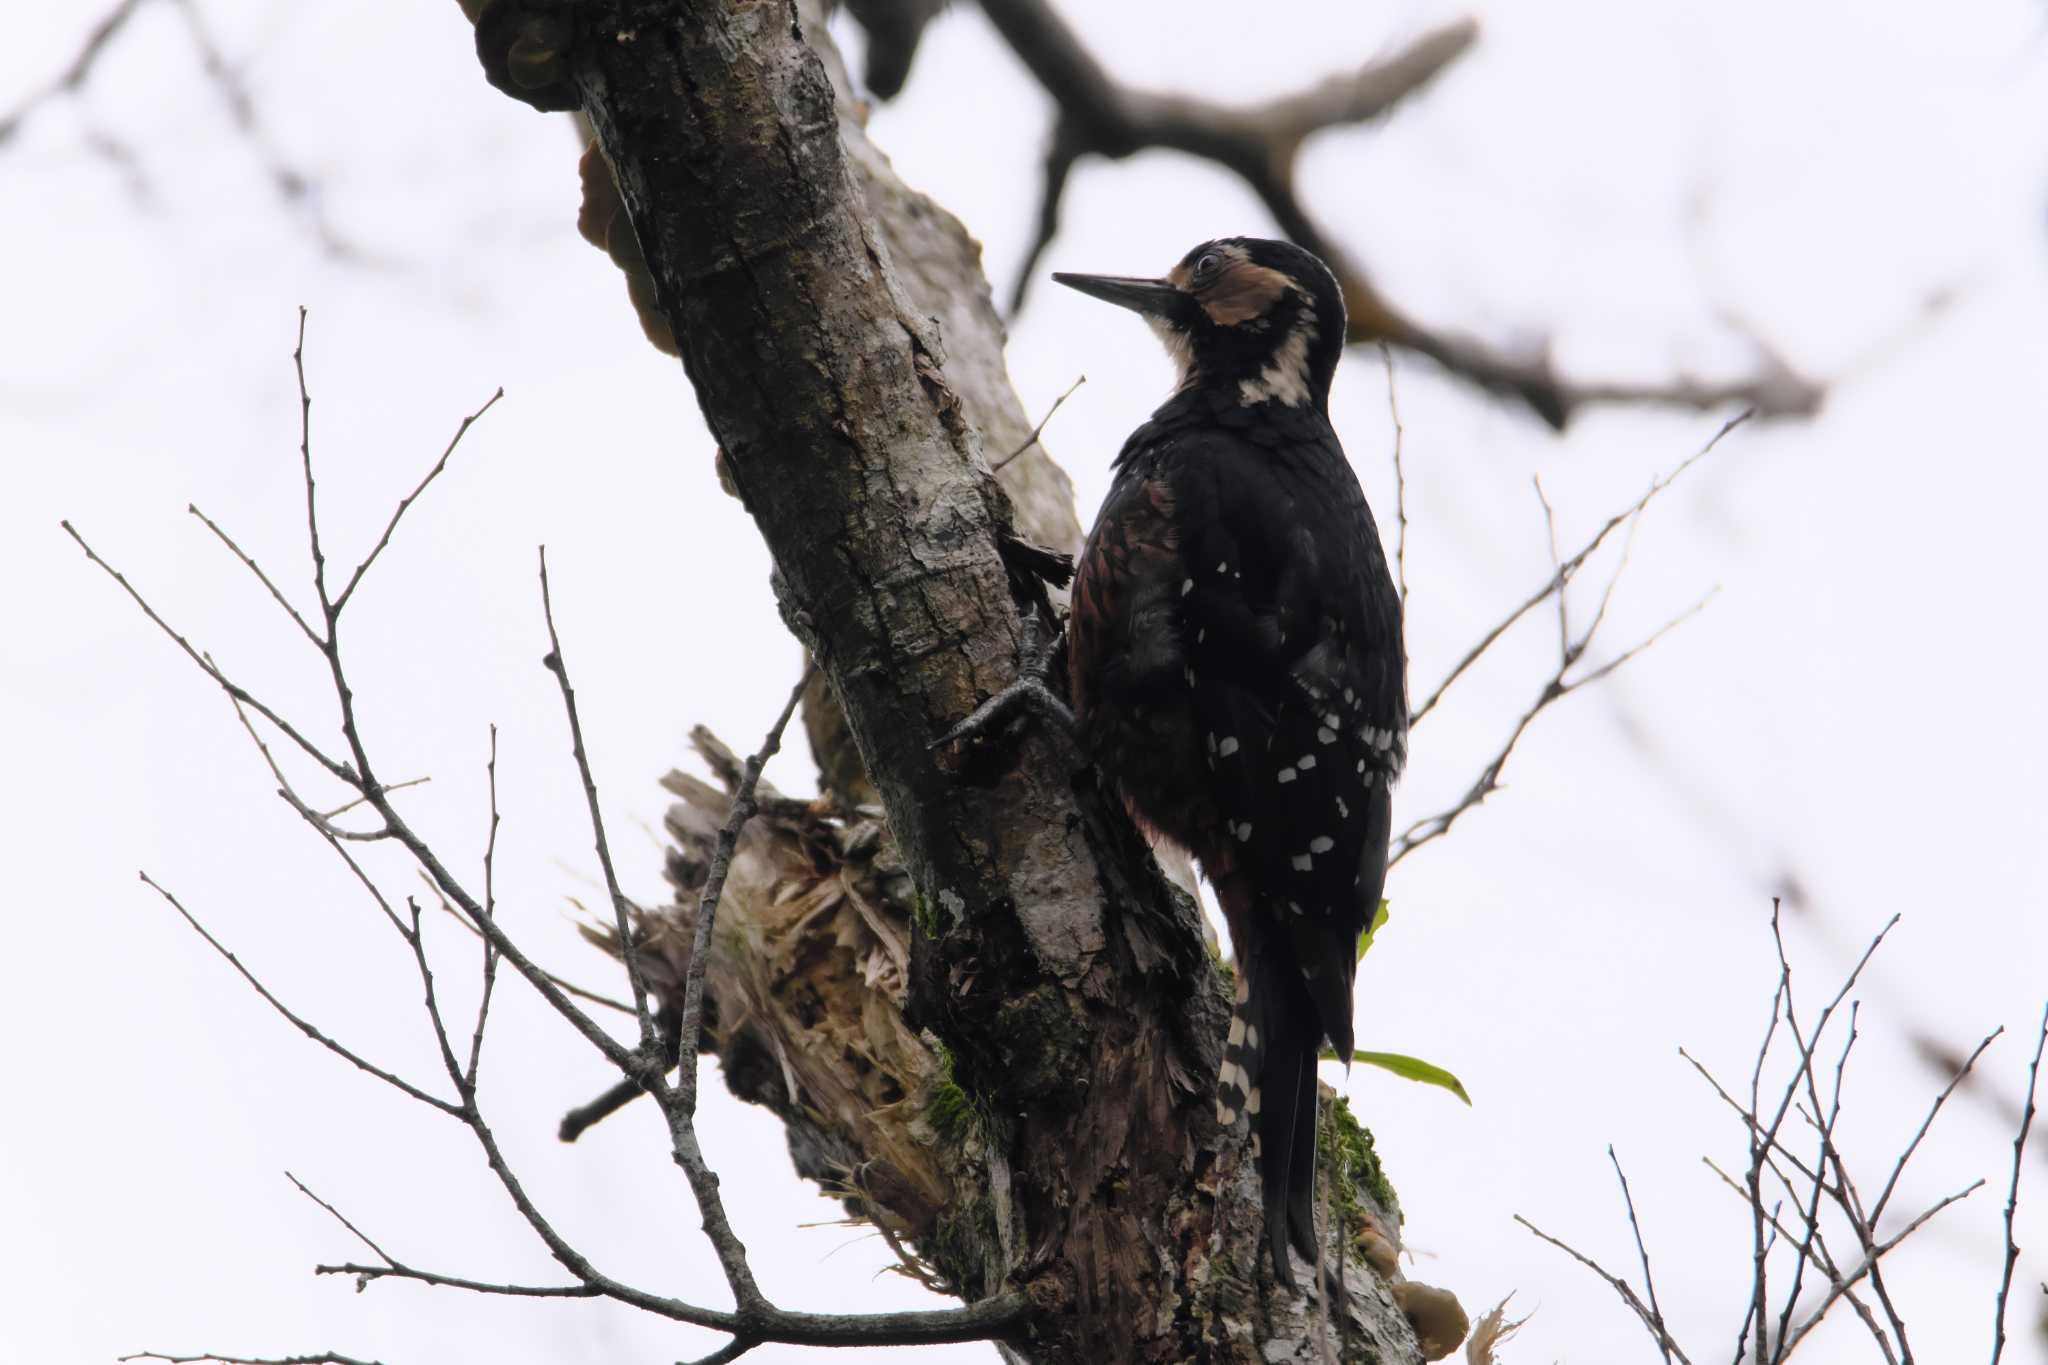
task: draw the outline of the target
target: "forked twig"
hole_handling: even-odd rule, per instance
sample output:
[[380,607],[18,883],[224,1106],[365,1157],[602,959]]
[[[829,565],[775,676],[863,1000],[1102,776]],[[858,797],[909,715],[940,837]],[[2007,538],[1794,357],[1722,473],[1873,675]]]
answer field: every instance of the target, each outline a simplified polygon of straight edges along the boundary
[[1037,444],[1046,427],[1068,398],[1086,382],[1086,375],[1081,375],[1060,395],[1053,402],[1045,415],[1022,443],[990,468],[992,473],[998,473]]
[[[1707,443],[1668,473],[1655,478],[1638,500],[1610,516],[1571,556],[1560,554],[1554,510],[1538,480],[1534,488],[1543,514],[1552,566],[1550,576],[1466,651],[1412,714],[1411,727],[1418,724],[1439,705],[1451,687],[1512,627],[1543,602],[1555,601],[1559,642],[1555,667],[1463,794],[1443,809],[1412,822],[1393,839],[1388,862],[1390,867],[1424,845],[1444,836],[1460,818],[1501,788],[1501,776],[1522,737],[1545,710],[1575,692],[1603,680],[1700,612],[1715,595],[1711,591],[1643,638],[1597,666],[1575,674],[1605,622],[1617,584],[1628,565],[1627,549],[1640,518],[1653,500],[1714,449],[1725,436],[1753,414],[1746,412],[1725,423]],[[1567,593],[1577,574],[1615,530],[1627,526],[1624,549],[1585,628],[1573,630]]]

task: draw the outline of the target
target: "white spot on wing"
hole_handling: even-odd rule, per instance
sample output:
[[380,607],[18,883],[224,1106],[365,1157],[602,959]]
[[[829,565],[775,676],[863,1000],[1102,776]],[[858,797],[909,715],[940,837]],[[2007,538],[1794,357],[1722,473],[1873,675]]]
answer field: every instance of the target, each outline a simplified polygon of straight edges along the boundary
[[1281,784],[1291,783],[1297,779],[1297,771],[1292,767],[1282,767],[1277,776],[1277,781]]
[[1313,869],[1313,859],[1308,853],[1294,855],[1291,860],[1293,868],[1298,871],[1306,872]]
[[1329,836],[1318,836],[1311,840],[1309,847],[1312,853],[1324,853],[1330,851],[1334,843],[1333,839]]
[[1237,752],[1239,748],[1239,740],[1233,736],[1225,738],[1218,743],[1217,752],[1219,756],[1227,757]]

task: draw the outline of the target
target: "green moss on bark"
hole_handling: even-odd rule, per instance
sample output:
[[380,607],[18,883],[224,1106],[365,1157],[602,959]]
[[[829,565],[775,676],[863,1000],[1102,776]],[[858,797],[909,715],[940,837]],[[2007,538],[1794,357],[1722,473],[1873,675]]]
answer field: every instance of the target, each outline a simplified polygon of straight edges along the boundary
[[1342,1096],[1322,1106],[1319,1142],[1325,1155],[1333,1193],[1347,1225],[1363,1220],[1366,1212],[1360,1197],[1391,1213],[1397,1207],[1395,1194],[1385,1175],[1371,1133],[1359,1123]]

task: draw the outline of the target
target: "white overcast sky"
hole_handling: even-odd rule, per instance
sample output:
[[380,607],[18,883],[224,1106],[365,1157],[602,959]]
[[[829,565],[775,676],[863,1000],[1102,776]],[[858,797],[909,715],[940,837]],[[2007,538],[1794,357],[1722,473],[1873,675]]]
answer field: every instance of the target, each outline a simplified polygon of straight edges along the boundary
[[[680,370],[641,341],[612,266],[576,238],[572,131],[487,89],[455,5],[198,0],[259,111],[262,146],[238,135],[170,5],[147,5],[83,93],[36,112],[0,162],[0,858],[8,917],[0,1023],[1,1360],[98,1361],[142,1347],[278,1355],[317,1349],[421,1362],[672,1361],[715,1340],[607,1306],[519,1303],[310,1275],[358,1248],[284,1180],[287,1168],[412,1262],[479,1278],[559,1279],[459,1131],[307,1045],[135,879],[146,868],[301,1010],[394,1068],[433,1074],[408,961],[288,810],[221,699],[60,535],[67,516],[225,666],[315,727],[331,722],[316,659],[184,508],[196,502],[305,597],[290,337],[307,304],[316,452],[334,556],[358,554],[466,412],[506,389],[351,609],[349,645],[369,739],[428,833],[471,866],[481,847],[486,723],[501,729],[500,912],[544,959],[586,981],[607,973],[572,930],[595,873],[539,623],[534,547],[544,542],[606,810],[633,894],[659,896],[660,777],[697,721],[750,748],[796,670],[752,526],[712,478],[712,447]],[[1674,1328],[1704,1356],[1732,1349],[1748,1272],[1748,1221],[1698,1158],[1740,1163],[1741,1134],[1676,1052],[1744,1074],[1769,1007],[1769,894],[1794,878],[1810,898],[1789,936],[1811,1002],[1891,914],[1905,918],[1867,977],[1849,1091],[1851,1160],[1876,1184],[1938,1084],[1905,1043],[1922,1029],[1961,1050],[2001,1023],[1979,1097],[1958,1100],[1903,1182],[1901,1209],[1988,1177],[1901,1253],[1890,1280],[1925,1360],[1985,1359],[2011,1140],[2006,1120],[2048,984],[2048,707],[2042,688],[2048,408],[2048,19],[2039,5],[1499,3],[1475,52],[1382,127],[1320,137],[1305,159],[1313,205],[1406,308],[1505,342],[1550,336],[1567,372],[1612,379],[1741,366],[1736,316],[1831,388],[1818,420],[1743,429],[1651,512],[1609,624],[1618,647],[1716,586],[1706,614],[1526,738],[1501,795],[1394,875],[1392,919],[1358,984],[1361,1040],[1456,1069],[1476,1106],[1363,1070],[1343,1079],[1402,1195],[1415,1277],[1535,1314],[1509,1361],[1639,1362],[1652,1348],[1606,1287],[1511,1223],[1517,1212],[1623,1270],[1634,1262],[1605,1147],[1626,1162]],[[1707,439],[1727,413],[1591,411],[1565,437],[1404,359],[1414,680],[1423,688],[1547,568],[1533,473],[1576,538]],[[564,1149],[554,1120],[607,1083],[603,1066],[512,984],[493,1018],[483,1097],[538,1200],[614,1274],[711,1302],[723,1292],[651,1113],[630,1112]],[[933,29],[905,97],[871,124],[903,174],[963,216],[1006,289],[1032,216],[1047,103],[966,4]],[[1466,11],[1452,4],[1179,3],[1066,5],[1108,64],[1130,80],[1242,99],[1291,88]],[[768,1290],[791,1307],[842,1309],[921,1302],[881,1247],[792,1177],[776,1123],[713,1089],[705,1139]],[[1047,437],[1092,512],[1119,440],[1164,392],[1166,362],[1128,316],[1044,287],[1013,332],[1012,375],[1032,412],[1086,373]],[[1271,229],[1235,181],[1157,153],[1079,172],[1046,269],[1156,272],[1201,238]],[[1401,808],[1412,818],[1456,794],[1548,668],[1549,619],[1524,627],[1418,731]],[[0,57],[0,108],[62,68],[101,6],[72,0],[14,13]],[[1384,521],[1391,498],[1386,384],[1375,356],[1352,354],[1340,375],[1335,421]],[[2009,1361],[2040,1361],[2048,1169],[2033,1161]],[[270,156],[311,177],[325,218],[363,260],[335,261],[265,177]],[[1816,1358],[1871,1358],[1846,1314]],[[800,747],[772,771],[788,788],[809,782]],[[969,1345],[923,1353],[930,1362],[992,1358]],[[469,989],[448,927],[449,990]]]

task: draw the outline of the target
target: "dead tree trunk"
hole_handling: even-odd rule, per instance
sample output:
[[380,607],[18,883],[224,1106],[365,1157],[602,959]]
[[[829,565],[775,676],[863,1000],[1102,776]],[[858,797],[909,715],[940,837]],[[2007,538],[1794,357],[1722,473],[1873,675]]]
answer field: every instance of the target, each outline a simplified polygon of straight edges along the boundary
[[[1325,1134],[1327,1277],[1344,1276],[1329,1313],[1275,1288],[1260,1256],[1260,1203],[1242,1134],[1216,1128],[1211,1089],[1230,991],[1191,902],[1161,875],[1142,840],[1059,737],[1038,729],[999,751],[931,752],[932,739],[1015,674],[1021,608],[1046,591],[1011,548],[1020,539],[1072,550],[1079,537],[1065,477],[1037,450],[990,474],[1030,433],[1001,360],[1002,333],[971,239],[946,211],[902,185],[866,136],[819,14],[807,4],[612,0],[571,7],[577,34],[559,46],[564,80],[596,128],[678,347],[730,476],[773,554],[782,615],[820,664],[887,822],[769,801],[735,863],[710,976],[711,1034],[735,1089],[783,1114],[800,1167],[909,1247],[937,1285],[971,1300],[1022,1287],[1042,1310],[1008,1348],[1030,1361],[1421,1359],[1390,1282],[1399,1219],[1365,1134],[1334,1104]],[[680,780],[673,874],[687,886],[703,828],[715,828],[721,792]]]

